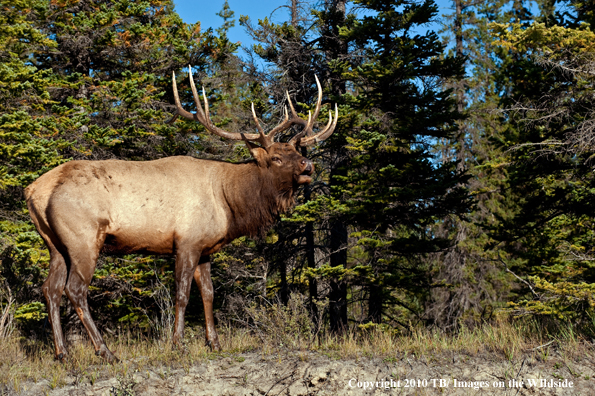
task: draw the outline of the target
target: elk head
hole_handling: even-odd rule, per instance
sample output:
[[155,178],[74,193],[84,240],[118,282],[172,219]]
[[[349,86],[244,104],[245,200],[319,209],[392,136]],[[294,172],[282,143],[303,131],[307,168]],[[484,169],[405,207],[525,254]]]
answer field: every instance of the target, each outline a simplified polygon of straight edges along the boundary
[[[298,116],[293,106],[288,92],[286,92],[291,114],[291,118],[285,106],[284,120],[266,134],[259,122],[252,103],[252,114],[259,134],[228,132],[214,125],[210,118],[208,101],[203,87],[204,110],[201,106],[198,93],[193,80],[191,68],[189,67],[190,84],[197,109],[197,113],[191,113],[183,109],[179,98],[174,72],[172,76],[173,90],[177,109],[177,113],[170,122],[174,121],[177,116],[181,116],[186,119],[200,122],[210,133],[232,140],[243,140],[246,144],[250,153],[260,168],[272,170],[278,176],[278,180],[282,183],[290,180],[296,185],[311,183],[314,166],[311,161],[299,154],[298,148],[313,145],[326,139],[332,134],[336,126],[338,118],[338,110],[336,104],[334,118],[331,111],[329,111],[329,120],[325,128],[313,135],[314,123],[320,110],[322,99],[322,88],[316,75],[315,78],[318,89],[318,99],[313,115],[309,113],[308,120],[304,120]],[[274,138],[278,133],[286,130],[294,125],[303,126],[303,130],[290,139],[288,143],[275,142]]]

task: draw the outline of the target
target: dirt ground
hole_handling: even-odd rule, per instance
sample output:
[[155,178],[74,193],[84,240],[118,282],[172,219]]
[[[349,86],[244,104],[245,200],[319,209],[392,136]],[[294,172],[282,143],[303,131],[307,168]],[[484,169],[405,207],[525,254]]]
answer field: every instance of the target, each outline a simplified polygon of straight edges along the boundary
[[595,357],[590,355],[568,358],[555,351],[546,353],[533,351],[511,359],[491,354],[476,355],[404,356],[398,359],[367,358],[341,359],[315,352],[291,352],[263,355],[258,352],[222,355],[212,360],[205,360],[187,369],[173,369],[165,367],[154,367],[116,378],[98,378],[93,384],[75,377],[68,377],[64,386],[51,390],[48,380],[23,384],[21,395],[77,396],[82,395],[255,395],[360,395],[372,394],[427,395],[595,395]]

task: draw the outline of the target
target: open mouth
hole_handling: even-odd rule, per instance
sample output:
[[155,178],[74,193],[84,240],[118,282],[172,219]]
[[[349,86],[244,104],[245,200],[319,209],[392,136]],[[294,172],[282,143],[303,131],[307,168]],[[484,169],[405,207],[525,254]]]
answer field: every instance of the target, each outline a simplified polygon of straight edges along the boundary
[[314,166],[310,163],[309,163],[301,174],[297,176],[296,182],[301,185],[302,184],[309,184],[312,180],[311,175],[313,174],[314,170]]
[[312,180],[312,178],[308,175],[306,175],[302,174],[297,177],[297,184],[309,184]]

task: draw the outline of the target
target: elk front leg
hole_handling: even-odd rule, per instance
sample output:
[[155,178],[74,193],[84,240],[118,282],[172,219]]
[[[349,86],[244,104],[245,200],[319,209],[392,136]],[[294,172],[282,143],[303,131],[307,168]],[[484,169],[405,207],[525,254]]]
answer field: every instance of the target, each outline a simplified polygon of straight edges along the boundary
[[221,349],[215,328],[213,310],[214,292],[211,277],[211,266],[210,259],[208,256],[202,259],[207,261],[205,262],[201,262],[197,267],[194,273],[194,278],[200,290],[204,307],[206,327],[206,344],[212,348],[213,350],[220,351]]
[[177,347],[184,349],[183,345],[184,327],[184,317],[189,298],[192,282],[192,277],[198,264],[200,257],[200,251],[195,251],[188,249],[179,249],[176,254],[175,274],[176,292],[175,319],[174,325],[173,344]]

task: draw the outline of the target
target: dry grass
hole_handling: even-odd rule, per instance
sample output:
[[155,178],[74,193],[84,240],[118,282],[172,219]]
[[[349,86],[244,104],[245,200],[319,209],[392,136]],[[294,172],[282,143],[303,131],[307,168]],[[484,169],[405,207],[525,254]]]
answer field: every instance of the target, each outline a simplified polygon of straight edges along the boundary
[[[526,353],[545,353],[553,347],[563,354],[574,355],[579,353],[584,342],[574,334],[571,327],[561,330],[555,338],[534,322],[512,323],[505,321],[479,326],[471,330],[463,328],[458,334],[451,335],[427,329],[413,329],[406,335],[398,335],[393,332],[373,327],[367,330],[353,330],[342,336],[323,334],[314,341],[304,339],[301,345],[298,340],[293,346],[281,346],[276,343],[278,335],[270,337],[271,343],[253,331],[225,326],[219,328],[223,353],[213,353],[204,346],[204,333],[200,330],[188,329],[186,338],[187,354],[173,348],[170,342],[159,341],[135,336],[131,333],[106,338],[108,344],[121,361],[113,366],[102,362],[95,354],[90,343],[82,342],[71,347],[69,362],[62,364],[54,360],[52,346],[48,343],[24,341],[14,336],[0,340],[0,385],[19,391],[25,382],[37,382],[43,379],[49,381],[50,388],[59,387],[70,381],[93,383],[99,379],[118,377],[124,377],[135,372],[145,372],[149,367],[162,373],[165,379],[169,370],[182,368],[186,369],[208,359],[216,359],[220,356],[255,351],[264,355],[293,352],[317,351],[336,359],[368,357],[380,357],[386,359],[400,359],[407,356],[426,357],[449,354],[459,354],[474,355],[487,352],[508,360],[515,359]],[[546,347],[539,347],[554,341]]]

